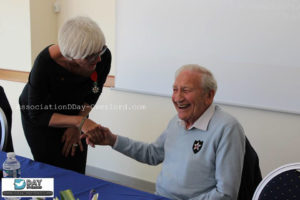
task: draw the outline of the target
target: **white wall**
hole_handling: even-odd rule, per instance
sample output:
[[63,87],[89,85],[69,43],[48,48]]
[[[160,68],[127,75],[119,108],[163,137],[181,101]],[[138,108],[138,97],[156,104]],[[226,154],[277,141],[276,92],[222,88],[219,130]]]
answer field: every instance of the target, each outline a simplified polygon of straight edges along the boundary
[[21,0],[23,1],[15,0],[0,0],[0,53],[1,57],[0,62],[0,68],[6,68],[14,70],[29,71],[31,64],[31,54],[30,15],[30,5],[29,0]]
[[0,85],[3,87],[9,102],[12,109],[12,136],[14,147],[16,154],[26,157],[31,158],[33,158],[28,145],[26,141],[21,122],[21,118],[18,100],[23,88],[26,85],[23,83],[0,80]]
[[[173,73],[179,66],[189,63],[196,63],[209,67],[218,81],[220,89],[215,96],[215,100],[220,103],[294,113],[300,114],[300,93],[293,91],[300,90],[300,83],[298,75],[300,74],[300,58],[298,54],[300,47],[300,12],[295,12],[295,6],[300,6],[300,2],[284,1],[277,1],[277,5],[273,0],[252,0],[245,1],[235,0],[227,1],[211,0],[191,1],[177,0],[128,0],[124,1],[118,0],[116,4],[117,13],[116,24],[116,38],[117,44],[116,59],[118,76],[116,78],[116,88],[153,94],[170,95],[171,91],[168,86],[172,84]],[[290,77],[282,80],[281,77]],[[290,91],[286,88],[295,88]]]
[[55,0],[46,0],[42,1],[38,0],[0,0],[0,53],[1,57],[0,64],[0,68],[22,71],[30,71],[33,62],[38,53],[49,44],[56,43],[57,33],[57,23],[56,14],[54,13],[53,6]]
[[[31,63],[33,63],[38,53],[48,45],[56,43],[57,37],[57,15],[54,11],[54,7],[55,0],[42,0],[44,1],[38,0],[30,0],[30,13],[31,35],[31,51],[32,49],[31,58]],[[28,68],[29,72],[30,68]]]
[[[156,139],[165,128],[169,120],[175,113],[175,111],[169,98],[122,92],[105,88],[100,98],[96,108],[91,113],[90,117],[105,126],[108,126],[113,132],[146,142],[150,142]],[[261,163],[261,168],[264,175],[281,165],[287,163],[299,161],[300,121],[300,116],[296,115],[230,106],[221,106],[240,120],[248,137],[259,155]],[[87,166],[88,165],[153,182],[155,182],[161,166],[153,167],[141,164],[114,151],[109,147],[96,147],[95,149],[91,148],[89,150]],[[22,130],[20,116],[18,109],[18,99],[24,84],[0,80],[0,83],[4,88],[7,94],[13,110],[13,137],[16,153],[26,157],[32,157]],[[81,4],[79,0],[69,1],[62,3],[62,12],[59,18],[59,24],[69,16],[74,15],[78,12],[87,12],[87,8],[93,13],[95,18],[103,12],[107,12],[105,17],[101,21],[105,24],[109,24],[110,28],[114,27],[114,24],[110,24],[112,16],[108,13],[114,13],[112,5],[114,1],[110,0],[93,1],[89,0]],[[74,9],[75,3],[78,8],[67,15],[63,10],[69,7]],[[128,109],[138,105],[144,105],[145,109],[140,110]],[[112,38],[107,41],[112,47],[115,42]],[[113,36],[115,31],[113,28],[112,32]],[[106,32],[105,27],[102,31]],[[97,176],[101,177],[101,174]]]

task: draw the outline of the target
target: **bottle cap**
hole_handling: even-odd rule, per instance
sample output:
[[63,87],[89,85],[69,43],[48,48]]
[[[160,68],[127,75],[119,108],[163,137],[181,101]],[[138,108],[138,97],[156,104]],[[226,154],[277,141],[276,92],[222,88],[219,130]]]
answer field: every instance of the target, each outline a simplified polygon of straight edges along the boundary
[[15,157],[15,153],[13,152],[8,152],[7,154],[7,158],[10,158]]

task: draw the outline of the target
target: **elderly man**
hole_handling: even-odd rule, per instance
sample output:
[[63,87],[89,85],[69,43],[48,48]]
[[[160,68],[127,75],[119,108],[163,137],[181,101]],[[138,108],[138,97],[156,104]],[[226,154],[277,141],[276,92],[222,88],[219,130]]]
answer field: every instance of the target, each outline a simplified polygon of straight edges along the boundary
[[184,65],[176,73],[176,78],[173,87],[172,101],[177,111],[177,115],[171,119],[166,129],[155,142],[148,144],[131,140],[125,137],[112,134],[108,128],[102,127],[102,133],[92,132],[85,135],[86,139],[89,144],[110,145],[116,150],[138,161],[152,165],[157,165],[162,163],[162,169],[157,179],[156,186],[156,193],[171,199],[194,199],[200,200],[208,199],[213,200],[230,199],[235,200],[237,197],[241,179],[245,149],[245,137],[243,129],[239,122],[233,117],[225,112],[218,106],[213,104],[213,100],[217,89],[216,81],[210,71],[198,65]]

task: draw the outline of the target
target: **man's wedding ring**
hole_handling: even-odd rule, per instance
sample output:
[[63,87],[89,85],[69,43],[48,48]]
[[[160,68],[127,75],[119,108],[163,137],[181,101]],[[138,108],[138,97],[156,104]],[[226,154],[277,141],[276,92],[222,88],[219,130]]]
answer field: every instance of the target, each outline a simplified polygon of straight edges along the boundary
[[79,145],[76,143],[71,146],[76,147]]

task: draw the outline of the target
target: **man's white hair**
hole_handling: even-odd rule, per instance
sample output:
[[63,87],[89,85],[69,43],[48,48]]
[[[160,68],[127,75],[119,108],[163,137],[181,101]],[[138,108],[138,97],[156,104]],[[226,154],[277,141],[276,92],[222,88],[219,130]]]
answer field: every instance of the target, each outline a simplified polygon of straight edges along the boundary
[[184,65],[177,70],[175,74],[175,78],[183,71],[189,71],[194,72],[201,73],[202,77],[201,86],[204,90],[205,92],[209,92],[211,90],[217,91],[217,83],[213,75],[209,70],[204,67],[197,64],[186,64],[188,65]]
[[63,56],[68,58],[79,59],[83,59],[89,55],[99,52],[105,44],[105,38],[103,33],[99,26],[91,19],[87,17],[79,16],[70,19],[64,23],[59,32],[58,39],[58,45]]

